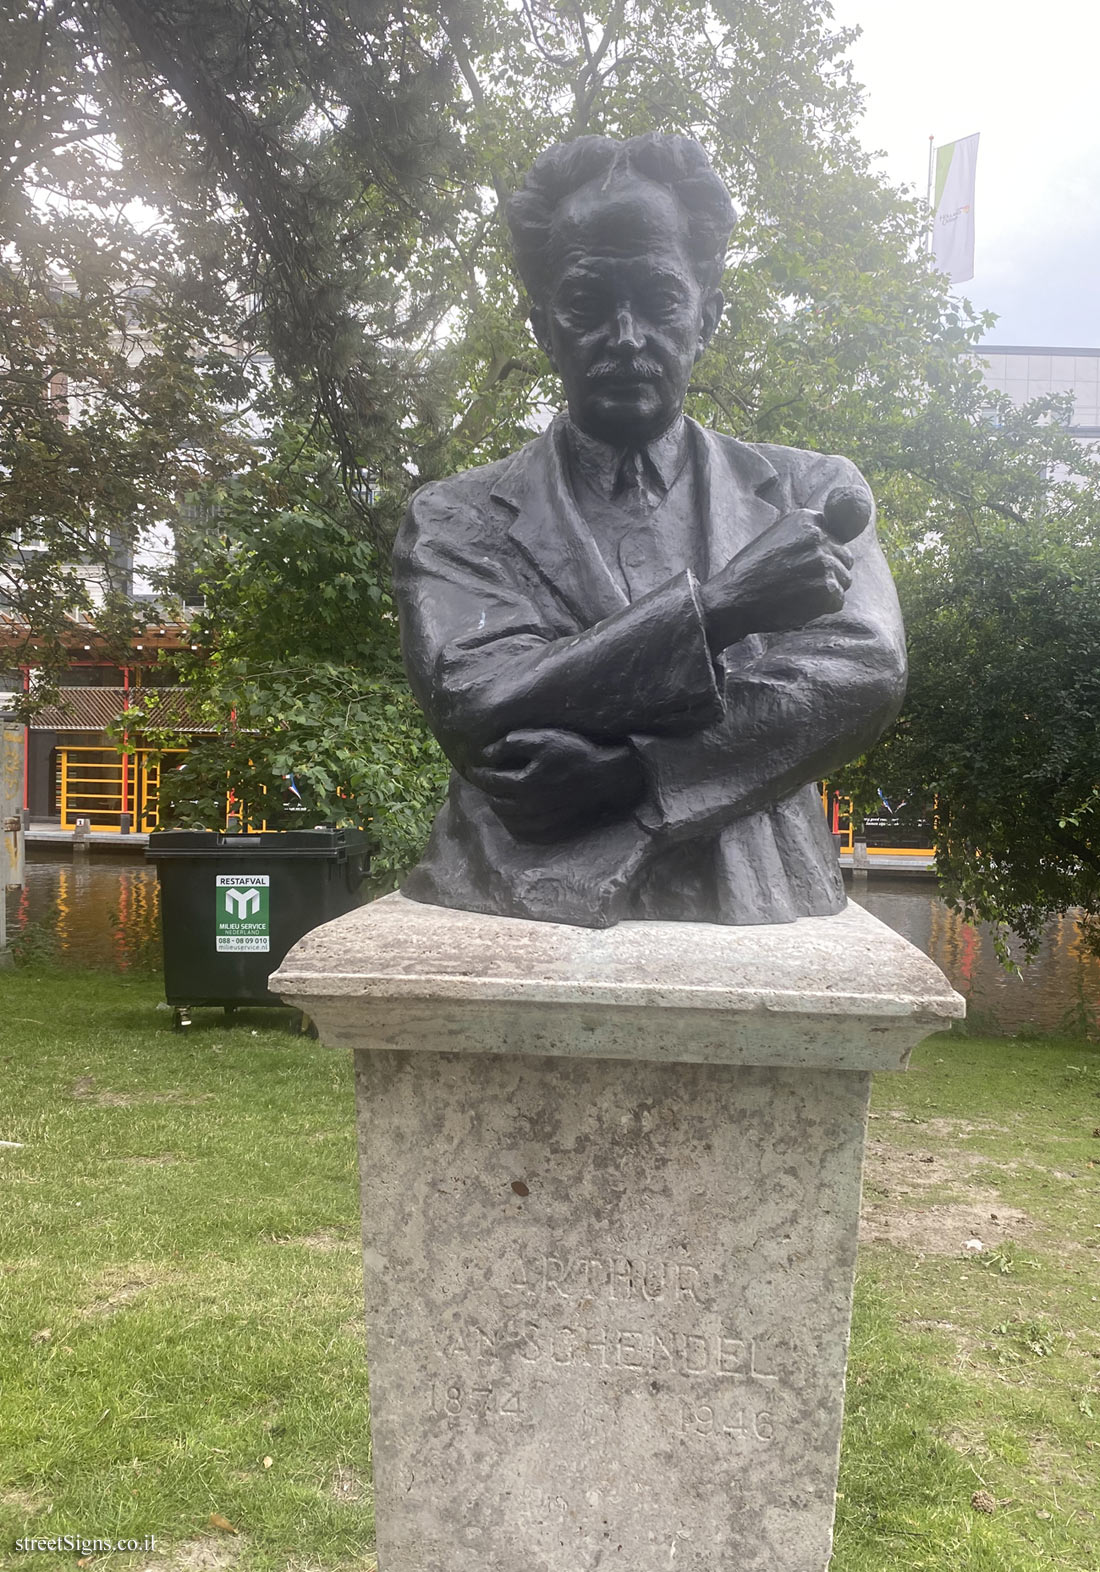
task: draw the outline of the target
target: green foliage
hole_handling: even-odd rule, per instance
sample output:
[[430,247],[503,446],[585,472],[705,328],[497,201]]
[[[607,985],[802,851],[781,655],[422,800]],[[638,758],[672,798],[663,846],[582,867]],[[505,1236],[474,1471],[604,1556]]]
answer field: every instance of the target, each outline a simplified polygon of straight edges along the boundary
[[1100,481],[1095,472],[1055,484],[1041,480],[1043,448],[1088,469],[1060,431],[1040,439],[1027,429],[1027,416],[1007,417],[1001,441],[978,429],[989,455],[961,483],[984,492],[955,507],[929,508],[928,525],[895,535],[894,563],[911,642],[911,678],[906,705],[899,722],[847,781],[867,805],[873,787],[936,802],[937,868],[946,893],[968,914],[1016,931],[1033,952],[1048,918],[1074,905],[1093,915],[1100,910],[1100,837],[1096,741],[1100,699],[1096,654],[1100,639]]
[[136,619],[124,591],[129,557],[141,538],[174,516],[178,491],[235,465],[245,444],[229,413],[251,396],[250,366],[231,344],[236,315],[226,295],[205,281],[201,260],[181,252],[167,225],[133,213],[134,186],[112,152],[102,100],[100,66],[79,34],[72,5],[19,0],[5,14],[5,46],[0,73],[0,364],[0,601],[28,634],[21,654],[37,667],[37,683],[26,702],[31,709],[51,692],[71,618],[94,621],[116,658],[127,646]]
[[[77,540],[123,538],[191,487],[220,510],[218,529],[189,543],[208,597],[187,682],[216,735],[169,791],[178,813],[213,819],[227,778],[249,811],[279,816],[277,777],[293,773],[311,817],[368,812],[383,823],[388,868],[414,855],[442,779],[442,763],[411,709],[398,666],[384,556],[409,492],[418,482],[508,453],[540,427],[559,390],[526,325],[501,217],[504,198],[548,142],[587,132],[689,131],[705,144],[741,210],[728,261],[726,317],[697,373],[689,407],[698,418],[739,436],[850,454],[870,478],[909,626],[913,683],[900,723],[844,781],[865,808],[875,791],[937,806],[937,864],[947,895],[969,913],[1019,930],[1031,948],[1048,914],[1076,904],[1092,933],[1100,925],[1094,684],[1100,491],[1065,430],[1066,400],[1041,400],[1018,412],[985,389],[973,350],[992,320],[951,297],[923,251],[921,206],[877,177],[854,135],[862,100],[827,0],[600,0],[582,12],[551,0],[390,7],[330,0],[107,0],[20,1],[0,80],[10,114],[0,186],[15,243],[6,346],[35,392],[0,463],[9,491],[0,531],[52,529],[45,555],[22,554],[15,576],[32,621],[54,637],[81,590],[65,563]],[[43,389],[44,356],[70,329],[50,319],[50,268],[70,271],[87,306],[72,329],[70,367],[106,365],[103,386],[121,391],[86,430],[62,432]],[[153,280],[145,323],[158,352],[139,372],[106,363],[125,279]],[[262,423],[286,429],[252,461],[225,451],[225,434],[256,429],[210,416],[251,400]],[[224,344],[257,346],[272,358],[260,384]],[[295,425],[307,432],[305,469],[287,461]],[[146,234],[134,220],[134,197],[158,217]],[[33,272],[34,309],[17,299]]]
[[192,3],[90,5],[81,0],[17,0],[5,14],[5,52],[0,67],[0,461],[0,601],[29,632],[21,656],[37,666],[37,687],[21,705],[29,712],[52,695],[71,618],[95,623],[118,660],[137,623],[121,591],[131,553],[152,530],[174,520],[182,496],[244,465],[254,432],[273,418],[269,402],[320,413],[367,526],[380,538],[393,528],[395,503],[383,481],[405,456],[400,427],[414,417],[424,376],[418,343],[409,350],[421,307],[409,297],[400,270],[423,229],[441,173],[457,161],[456,118],[442,113],[451,96],[451,69],[434,16],[377,5]]
[[273,357],[276,374],[322,417],[352,495],[377,534],[385,533],[385,485],[401,472],[408,446],[402,434],[439,395],[430,356],[425,356],[423,322],[428,303],[409,289],[406,272],[410,257],[439,217],[444,190],[464,167],[463,106],[457,103],[444,26],[463,29],[463,4],[409,3],[396,10],[381,0],[148,0],[111,0],[101,8],[77,4],[78,24],[105,64],[100,79],[124,166],[171,219],[182,240],[219,266],[227,293],[248,295],[245,339],[262,343]]
[[277,828],[317,822],[369,825],[377,848],[372,864],[375,875],[390,877],[416,859],[446,783],[446,763],[412,699],[403,675],[386,564],[343,487],[334,455],[319,451],[306,430],[280,428],[265,447],[265,458],[205,497],[212,527],[190,540],[205,604],[191,629],[196,648],[180,661],[180,676],[192,698],[192,719],[210,725],[214,735],[193,745],[183,768],[166,777],[161,796],[167,822],[191,826],[218,825],[224,819],[227,790],[245,821]]

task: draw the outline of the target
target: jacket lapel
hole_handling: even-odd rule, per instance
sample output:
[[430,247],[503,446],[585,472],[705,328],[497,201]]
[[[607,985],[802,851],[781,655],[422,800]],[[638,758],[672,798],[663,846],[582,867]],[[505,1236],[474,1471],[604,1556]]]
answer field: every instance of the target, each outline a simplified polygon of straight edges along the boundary
[[[523,449],[490,494],[516,514],[509,534],[553,592],[586,627],[624,608],[629,601],[608,569],[592,535],[576,507],[565,466],[563,417],[559,417],[545,434]],[[699,508],[704,540],[703,569],[706,578],[728,564],[738,551],[780,516],[780,508],[770,498],[779,494],[779,477],[772,464],[755,448],[710,432],[689,419],[688,426],[694,446]]]
[[726,566],[738,552],[780,516],[778,502],[779,476],[773,466],[757,449],[727,437],[721,437],[688,420],[696,446],[700,512],[703,524],[706,549],[704,574],[708,578]]
[[525,448],[490,494],[516,513],[509,534],[554,593],[570,610],[585,628],[628,606],[627,598],[610,573],[592,535],[576,507],[565,467],[563,420],[559,417],[546,433]]

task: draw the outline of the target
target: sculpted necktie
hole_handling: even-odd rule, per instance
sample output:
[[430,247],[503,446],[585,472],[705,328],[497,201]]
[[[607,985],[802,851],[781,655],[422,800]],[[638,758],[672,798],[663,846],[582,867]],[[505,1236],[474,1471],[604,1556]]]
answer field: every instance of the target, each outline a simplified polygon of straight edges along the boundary
[[687,565],[684,556],[683,523],[664,507],[668,493],[656,468],[643,452],[637,451],[624,455],[616,481],[615,503],[630,515],[630,522],[620,537],[617,555],[621,577],[632,600],[664,583]]
[[620,463],[612,495],[628,507],[642,511],[658,506],[664,497],[664,489],[659,484],[655,469],[648,463],[641,450],[632,450],[625,453]]

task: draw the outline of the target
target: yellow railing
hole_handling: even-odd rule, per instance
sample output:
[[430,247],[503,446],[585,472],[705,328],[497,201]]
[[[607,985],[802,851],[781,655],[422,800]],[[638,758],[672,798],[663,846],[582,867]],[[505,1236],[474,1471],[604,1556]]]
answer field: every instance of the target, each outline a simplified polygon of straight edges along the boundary
[[158,800],[162,767],[171,760],[185,756],[185,749],[160,750],[138,749],[124,755],[106,746],[69,746],[58,749],[59,788],[58,797],[62,829],[75,829],[79,820],[86,821],[91,832],[120,831],[122,813],[129,813],[132,830],[140,832],[156,829],[158,822]]
[[[162,772],[176,767],[187,755],[187,749],[136,749],[123,756],[110,746],[63,746],[57,749],[58,793],[61,827],[74,830],[83,819],[91,832],[120,832],[122,812],[129,813],[131,829],[137,833],[157,829],[159,820],[159,794]],[[267,828],[266,817],[257,822],[241,817],[232,793],[227,793],[225,825],[239,829],[262,830]]]
[[[831,829],[839,836],[838,850],[843,854],[852,854],[854,849],[854,830],[849,799],[831,793],[826,786],[822,790],[822,805]],[[935,857],[934,848],[928,847],[867,845],[868,858],[880,857],[919,858],[930,861]]]

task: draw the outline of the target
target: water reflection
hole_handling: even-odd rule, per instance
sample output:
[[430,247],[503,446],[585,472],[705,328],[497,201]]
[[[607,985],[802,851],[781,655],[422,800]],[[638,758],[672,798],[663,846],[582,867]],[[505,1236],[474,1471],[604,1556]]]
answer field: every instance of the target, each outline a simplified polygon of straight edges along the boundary
[[[1005,972],[997,962],[989,932],[966,924],[938,899],[934,882],[924,878],[876,876],[853,892],[860,903],[931,956],[967,998],[973,1022],[1011,1030],[1028,1026],[1100,1030],[1100,963],[1085,954],[1076,921],[1064,916],[1049,926],[1038,960],[1019,977]],[[121,971],[154,969],[160,965],[159,889],[154,868],[144,863],[97,859],[74,862],[68,853],[48,859],[37,853],[28,863],[26,889],[8,893],[9,937],[25,957]]]
[[28,857],[25,887],[8,893],[8,938],[18,958],[125,972],[154,969],[160,966],[159,889],[155,870],[147,864],[67,855],[62,858]]
[[1038,957],[1018,975],[1006,971],[997,960],[990,930],[966,923],[937,897],[934,881],[907,876],[899,878],[874,877],[861,889],[850,890],[859,903],[931,956],[968,1001],[968,1013],[974,1025],[990,1024],[1009,1031],[1032,1025],[1048,1031],[1062,1028],[1100,1030],[1100,962],[1086,953],[1076,920],[1066,914],[1048,925]]

